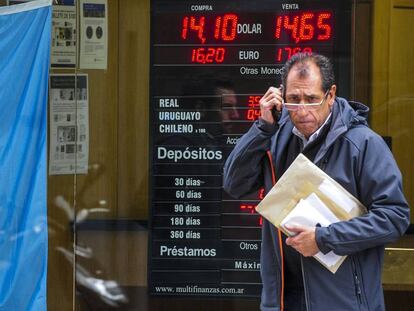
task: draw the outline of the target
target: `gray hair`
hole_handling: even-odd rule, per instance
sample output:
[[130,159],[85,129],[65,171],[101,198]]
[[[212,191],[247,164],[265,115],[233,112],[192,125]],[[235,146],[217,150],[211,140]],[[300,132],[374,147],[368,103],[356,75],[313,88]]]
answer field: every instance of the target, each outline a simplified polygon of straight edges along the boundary
[[329,58],[317,53],[297,53],[292,56],[284,65],[283,70],[281,77],[282,83],[284,90],[286,90],[286,83],[287,77],[291,69],[296,65],[301,66],[298,68],[300,77],[305,77],[308,73],[308,68],[307,63],[311,62],[315,64],[320,70],[322,82],[322,88],[325,93],[335,82],[335,78],[332,64]]

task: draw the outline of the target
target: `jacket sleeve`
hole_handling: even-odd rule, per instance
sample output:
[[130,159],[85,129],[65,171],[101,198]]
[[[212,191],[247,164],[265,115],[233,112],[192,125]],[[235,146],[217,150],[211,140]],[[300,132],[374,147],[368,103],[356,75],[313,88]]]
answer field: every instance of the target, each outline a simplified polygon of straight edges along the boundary
[[276,126],[268,123],[261,119],[257,119],[253,124],[247,133],[242,136],[227,159],[224,167],[223,180],[223,186],[225,191],[235,198],[239,198],[244,195],[252,192],[260,188],[263,184],[262,171],[262,161],[266,155],[266,151],[270,149],[271,136],[275,134],[277,130]]
[[367,249],[396,241],[400,236],[404,234],[409,224],[409,208],[402,189],[402,176],[389,149],[381,137],[375,134],[370,136],[360,148],[356,166],[358,171],[355,180],[359,194],[359,200],[367,207],[368,213],[350,220],[332,224],[327,227],[316,228],[316,240],[321,252],[326,253],[332,250],[339,255],[347,255]]

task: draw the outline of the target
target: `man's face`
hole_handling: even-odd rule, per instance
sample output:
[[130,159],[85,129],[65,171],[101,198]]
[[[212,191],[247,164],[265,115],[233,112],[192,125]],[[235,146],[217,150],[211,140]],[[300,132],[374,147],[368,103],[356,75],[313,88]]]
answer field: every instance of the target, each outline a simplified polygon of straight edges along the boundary
[[223,123],[222,124],[224,129],[225,129],[224,133],[233,133],[233,123],[231,121],[240,119],[240,115],[236,108],[237,104],[237,99],[234,90],[223,88],[218,88],[216,91],[216,95],[222,96],[222,106],[225,108],[220,111],[220,115]]
[[[287,77],[286,84],[285,103],[298,103],[303,104],[295,111],[289,111],[290,118],[297,129],[308,139],[326,120],[333,104],[336,90],[336,86],[333,85],[324,99],[325,94],[324,90],[322,88],[322,81],[319,68],[312,62],[307,62],[305,65],[301,64],[297,64],[292,67]],[[311,109],[304,107],[307,103],[320,103],[324,98],[323,103],[315,109]],[[307,67],[307,74],[301,76],[299,68],[304,66]]]

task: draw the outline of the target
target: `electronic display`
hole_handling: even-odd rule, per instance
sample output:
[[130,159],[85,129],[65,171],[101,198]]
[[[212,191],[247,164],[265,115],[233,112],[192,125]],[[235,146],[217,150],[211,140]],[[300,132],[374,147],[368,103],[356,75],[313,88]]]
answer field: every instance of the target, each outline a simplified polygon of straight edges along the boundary
[[225,160],[239,139],[260,116],[259,100],[269,86],[279,86],[283,64],[294,54],[300,52],[316,52],[324,54],[333,60],[340,95],[348,96],[350,86],[352,1],[280,1],[276,0],[250,1],[208,1],[201,4],[184,0],[153,1],[151,9],[150,145],[151,155],[150,190],[151,206],[149,252],[149,293],[156,295],[247,297],[258,297],[261,291],[260,272],[261,217],[255,212],[255,207],[265,194],[263,189],[239,199],[230,196],[222,190],[222,173]]
[[[334,39],[334,15],[332,11],[305,10],[293,13],[278,14],[260,13],[243,14],[229,13],[220,15],[208,13],[190,15],[174,14],[159,17],[160,24],[166,26],[153,35],[158,47],[155,56],[156,63],[195,64],[227,64],[258,63],[282,64],[296,52],[311,52],[315,51],[331,55]],[[168,57],[162,56],[167,53]]]

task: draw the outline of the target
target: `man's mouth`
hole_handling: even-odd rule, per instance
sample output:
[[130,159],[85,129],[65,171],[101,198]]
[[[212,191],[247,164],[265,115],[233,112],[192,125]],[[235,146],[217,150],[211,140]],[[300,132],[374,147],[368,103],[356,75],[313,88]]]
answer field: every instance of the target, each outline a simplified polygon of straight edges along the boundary
[[313,122],[309,120],[301,120],[297,122],[300,124],[307,124]]

